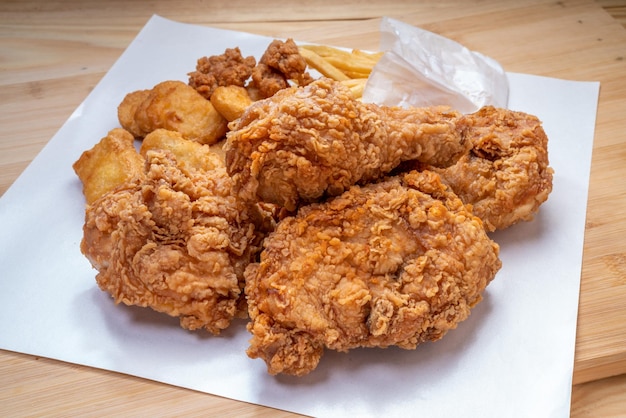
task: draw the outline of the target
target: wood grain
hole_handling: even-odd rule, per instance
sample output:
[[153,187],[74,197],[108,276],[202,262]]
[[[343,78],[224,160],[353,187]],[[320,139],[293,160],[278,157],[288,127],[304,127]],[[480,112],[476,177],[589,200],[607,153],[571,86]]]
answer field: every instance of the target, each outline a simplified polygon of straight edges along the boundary
[[[626,372],[626,211],[620,209],[626,207],[626,117],[626,4],[622,1],[599,0],[604,9],[591,0],[549,1],[469,1],[449,0],[420,3],[409,1],[313,1],[288,5],[283,2],[267,0],[261,8],[251,8],[248,1],[138,1],[66,0],[61,2],[6,0],[0,2],[0,142],[0,195],[7,189],[108,70],[152,14],[192,23],[359,48],[376,49],[378,44],[377,19],[383,15],[397,17],[456,40],[499,60],[507,70],[577,80],[598,80],[602,83],[590,182],[576,350],[572,411],[574,417],[617,416],[626,410],[626,375],[608,377]],[[14,416],[58,415],[165,415],[172,410],[184,415],[203,415],[274,416],[294,415],[114,373],[14,353],[0,352],[0,411]]]

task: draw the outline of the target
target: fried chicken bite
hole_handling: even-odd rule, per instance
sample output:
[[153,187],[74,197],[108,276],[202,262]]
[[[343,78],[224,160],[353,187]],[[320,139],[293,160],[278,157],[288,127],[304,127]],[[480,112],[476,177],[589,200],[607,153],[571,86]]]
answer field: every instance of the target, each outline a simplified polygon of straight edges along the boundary
[[486,106],[475,113],[464,116],[459,122],[459,127],[472,148],[455,164],[447,168],[421,167],[437,172],[446,184],[466,203],[472,206],[474,214],[482,219],[488,231],[506,228],[518,222],[532,220],[542,203],[547,200],[552,188],[553,169],[549,166],[548,151],[548,140],[540,120],[535,116],[524,113]]
[[327,201],[302,207],[295,216],[285,218],[265,240],[259,263],[250,264],[245,273],[250,321],[247,329],[253,334],[247,353],[250,357],[264,359],[270,374],[304,375],[315,369],[325,349],[345,351],[358,347],[385,347],[396,345],[405,349],[413,349],[422,342],[438,340],[468,317],[471,309],[481,300],[483,291],[501,267],[498,245],[487,236],[481,221],[470,212],[455,194],[447,190],[435,173],[415,171],[374,184],[353,187],[341,195]]
[[246,315],[243,271],[258,251],[260,238],[248,208],[233,194],[232,183],[219,157],[210,152],[206,146],[185,139],[178,133],[159,129],[145,137],[141,152],[145,160],[145,166],[140,175],[112,190],[87,206],[81,250],[98,272],[96,280],[100,288],[110,294],[117,303],[147,307],[180,319],[181,326],[188,330],[204,329],[216,335],[229,325],[234,317]]
[[144,161],[134,147],[134,136],[120,127],[112,130],[93,147],[82,153],[78,160],[73,164],[73,169],[83,184],[83,193],[88,204],[92,203],[103,195],[135,177],[140,176],[143,172]]
[[285,41],[274,40],[268,47],[259,61],[258,65],[252,70],[252,85],[258,89],[259,93],[262,98],[267,98],[272,96],[280,90],[289,87],[289,81],[293,80],[297,85],[302,86],[306,85],[313,81],[312,77],[306,72],[307,66],[306,60],[301,56],[297,46],[292,38]]
[[465,151],[466,147],[456,126],[457,121],[461,115],[446,108],[419,108],[407,109],[384,107],[363,103],[354,99],[349,89],[338,82],[323,78],[303,87],[293,87],[279,91],[273,97],[253,103],[238,120],[231,122],[225,146],[227,167],[243,197],[253,201],[257,199],[279,205],[292,212],[301,203],[312,202],[326,195],[330,196],[339,195],[354,184],[376,180],[406,160],[414,159],[438,166],[452,165]]
[[118,107],[118,118],[121,125],[136,137],[141,138],[157,129],[165,129],[179,132],[184,138],[205,144],[213,144],[224,138],[228,123],[209,101],[204,98],[193,88],[182,82],[173,80],[161,82],[149,90],[142,90],[128,93]]
[[195,71],[188,74],[189,76],[189,85],[198,91],[204,98],[209,99],[217,87],[222,86],[228,86],[232,85],[241,87],[245,86],[252,73],[252,71],[256,64],[256,60],[253,56],[243,57],[239,48],[227,48],[223,54],[198,59]]
[[121,126],[136,137],[139,138],[145,136],[146,133],[140,127],[136,118],[137,109],[151,96],[151,89],[146,89],[144,90],[139,90],[128,93],[119,105],[117,110],[118,118]]

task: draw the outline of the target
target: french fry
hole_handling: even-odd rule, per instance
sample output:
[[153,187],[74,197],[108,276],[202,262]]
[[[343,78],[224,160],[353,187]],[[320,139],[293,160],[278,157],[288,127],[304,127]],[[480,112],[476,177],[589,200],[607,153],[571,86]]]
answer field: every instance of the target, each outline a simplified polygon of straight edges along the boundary
[[[365,74],[369,74],[382,55],[382,53],[369,53],[355,49],[350,52],[333,47],[321,45],[305,45],[300,48],[309,50],[314,52],[345,73],[350,72],[361,75]],[[351,77],[354,78],[362,78],[360,77]]]
[[354,49],[349,52],[345,50],[334,47],[323,45],[302,45],[301,47],[315,52],[319,55],[324,57],[333,56],[343,56],[347,58],[356,56],[362,59],[371,60],[369,61],[377,62],[383,54],[383,52],[368,52],[357,49]]
[[351,53],[347,51],[333,47],[324,45],[303,45],[300,47],[314,52],[319,55],[323,57],[336,56],[343,56],[349,59]]
[[325,76],[333,79],[337,81],[342,81],[350,79],[350,78],[337,68],[315,52],[308,49],[303,48],[299,48],[299,53],[306,61],[309,66],[315,69]]
[[[374,65],[375,65],[373,61],[365,60],[360,59],[356,57],[350,57],[346,58],[342,56],[329,56],[323,58],[334,66],[342,71],[342,72],[347,73],[363,74],[368,75],[371,71]],[[351,77],[354,78],[362,78],[360,77]]]
[[361,98],[368,78],[357,78],[353,79],[341,81],[342,84],[349,88],[354,98],[357,99]]
[[350,89],[355,98],[361,98],[367,80],[373,68],[382,56],[383,52],[370,53],[356,49],[349,51],[344,50],[334,47],[323,45],[304,45],[299,47],[299,52],[305,59],[310,67],[314,68],[324,75],[342,83]]
[[384,53],[383,51],[377,52],[367,52],[360,50],[356,49],[352,49],[352,54],[353,54],[360,57],[374,61],[374,63],[377,63],[383,55]]

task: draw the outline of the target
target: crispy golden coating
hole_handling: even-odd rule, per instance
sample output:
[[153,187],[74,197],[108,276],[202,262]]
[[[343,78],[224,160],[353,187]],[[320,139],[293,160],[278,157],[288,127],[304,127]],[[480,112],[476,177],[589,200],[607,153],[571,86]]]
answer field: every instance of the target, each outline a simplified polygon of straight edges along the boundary
[[166,129],[179,132],[184,138],[206,144],[212,144],[224,138],[227,128],[227,122],[211,103],[199,94],[195,89],[180,81],[165,81],[158,84],[148,91],[140,91],[129,93],[118,107],[118,118],[122,126],[137,137],[143,137],[157,129]]
[[83,191],[87,203],[90,204],[103,195],[135,177],[142,174],[144,162],[134,147],[134,136],[120,127],[112,130],[93,147],[89,150],[85,151],[73,165],[73,169],[83,184]]
[[465,203],[472,205],[474,214],[483,220],[488,231],[506,228],[518,222],[531,220],[539,209],[540,205],[546,201],[552,189],[553,168],[549,167],[548,152],[548,139],[538,118],[529,114],[486,106],[475,113],[464,117],[458,122],[463,135],[471,145],[471,150],[453,166],[443,169],[426,167],[440,174],[445,184],[449,185]]
[[207,147],[202,146],[194,141],[185,140],[179,133],[163,129],[157,129],[146,136],[141,143],[140,154],[145,157],[150,150],[166,150],[172,153],[178,167],[182,169],[189,170],[193,169],[208,172],[222,166],[223,164],[223,159],[213,152],[207,152]]
[[87,206],[81,250],[98,271],[96,279],[101,289],[109,293],[117,303],[147,307],[180,318],[181,327],[191,330],[203,328],[215,334],[226,328],[234,317],[245,314],[245,301],[243,297],[243,271],[257,252],[260,239],[248,210],[232,192],[232,183],[219,157],[211,153],[206,146],[183,139],[179,133],[161,130],[147,136],[142,151],[145,158],[145,168],[141,177],[135,178],[103,196]]
[[259,263],[251,264],[246,270],[246,290],[251,321],[248,328],[252,335],[248,356],[265,360],[270,374],[305,375],[316,367],[325,348],[344,351],[359,347],[385,347],[394,345],[411,350],[424,341],[436,341],[468,317],[471,308],[481,300],[482,292],[500,268],[499,248],[486,234],[481,221],[472,215],[455,194],[446,190],[435,173],[415,171],[404,175],[361,187],[355,186],[329,202],[302,207],[295,217],[284,218],[266,239]]
[[205,99],[210,99],[215,89],[220,86],[230,86],[230,85],[243,87],[252,73],[252,71],[256,64],[256,60],[253,56],[243,57],[239,48],[227,48],[223,54],[198,59],[195,72],[189,73],[189,85],[197,90]]
[[220,86],[216,88],[211,96],[210,100],[215,108],[224,118],[230,122],[240,117],[253,102],[247,89],[243,87],[232,85],[228,86]]
[[290,80],[301,86],[307,85],[313,80],[306,71],[307,67],[307,62],[301,54],[292,38],[285,41],[273,40],[270,44],[259,61],[258,65],[252,70],[252,84],[256,87],[263,98],[271,97],[280,90],[289,87]]
[[405,109],[380,107],[355,100],[347,87],[329,79],[319,79],[305,87],[284,89],[268,99],[256,102],[248,108],[241,118],[231,123],[225,146],[227,167],[243,197],[254,201],[258,199],[279,205],[291,211],[301,203],[312,202],[326,195],[338,195],[354,184],[376,180],[394,168],[404,160],[414,159],[436,165],[450,165],[467,150],[455,125],[461,114],[443,108]]
[[135,116],[139,107],[151,96],[151,90],[138,90],[128,93],[118,107],[118,119],[121,126],[137,137],[141,137],[145,135],[139,126]]

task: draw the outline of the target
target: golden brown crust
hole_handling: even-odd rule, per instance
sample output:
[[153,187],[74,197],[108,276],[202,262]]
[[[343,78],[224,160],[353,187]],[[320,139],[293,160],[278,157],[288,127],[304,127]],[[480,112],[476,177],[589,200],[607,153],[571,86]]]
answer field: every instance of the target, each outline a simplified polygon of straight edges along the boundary
[[129,93],[118,107],[118,118],[122,126],[137,137],[143,137],[157,129],[165,129],[179,132],[184,138],[205,144],[213,144],[225,136],[227,129],[227,122],[208,100],[203,97],[195,90],[183,82],[170,80],[159,83],[149,90]]
[[460,114],[441,108],[415,109],[408,110],[385,108],[364,104],[354,98],[348,88],[329,79],[320,79],[302,88],[293,88],[281,90],[271,98],[254,103],[237,121],[231,123],[225,146],[227,167],[242,195],[252,200],[258,199],[276,204],[292,211],[301,203],[313,202],[327,195],[338,195],[355,183],[365,183],[380,178],[406,159],[416,159],[438,165],[453,163],[466,150],[454,123]]
[[486,106],[476,113],[464,116],[459,122],[463,135],[471,146],[471,150],[454,165],[444,169],[427,167],[441,175],[443,181],[455,191],[465,203],[472,205],[474,214],[482,219],[489,231],[506,228],[518,222],[531,220],[539,209],[540,205],[546,201],[552,189],[553,168],[549,167],[548,152],[548,139],[542,127],[541,121],[534,115]]
[[189,74],[189,85],[198,91],[204,98],[209,99],[217,87],[222,86],[245,86],[248,79],[251,75],[252,71],[256,64],[255,58],[251,56],[243,57],[239,48],[227,48],[223,54],[198,59],[195,71]]
[[259,263],[250,265],[246,271],[246,286],[251,322],[248,328],[252,334],[248,356],[265,360],[269,373],[306,374],[315,368],[325,348],[342,351],[358,347],[386,347],[393,344],[410,350],[421,342],[437,340],[469,315],[470,308],[480,301],[482,292],[501,266],[498,246],[488,238],[480,220],[472,215],[457,197],[443,186],[435,173],[412,173],[362,187],[355,186],[329,202],[302,207],[296,215],[282,220],[275,231],[266,238]]
[[93,147],[82,153],[79,159],[73,164],[73,168],[83,185],[83,192],[88,204],[93,202],[103,195],[135,177],[143,174],[143,160],[136,151],[134,147],[134,136],[120,127],[112,130]]
[[271,42],[261,58],[258,65],[252,71],[252,81],[251,85],[257,88],[259,93],[262,98],[267,98],[272,96],[281,90],[290,86],[289,82],[292,81],[299,86],[304,86],[314,81],[306,71],[307,65],[305,59],[301,56],[297,46],[291,38],[285,41],[275,40]]
[[118,107],[117,114],[120,125],[135,136],[140,137],[144,136],[144,132],[139,127],[135,116],[140,105],[149,98],[152,91],[148,89],[146,90],[139,90],[128,93],[124,98]]
[[[96,278],[98,285],[112,296],[117,303],[147,307],[180,318],[181,326],[191,330],[203,328],[215,334],[226,328],[234,317],[243,314],[243,271],[256,253],[260,239],[248,210],[232,193],[232,183],[219,158],[209,152],[207,147],[184,139],[175,132],[157,131],[147,138],[150,145],[143,149],[146,163],[143,175],[102,196],[87,208],[81,250],[98,271]],[[186,155],[189,150],[189,155],[183,158],[176,157],[182,152]]]

